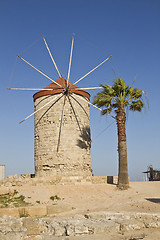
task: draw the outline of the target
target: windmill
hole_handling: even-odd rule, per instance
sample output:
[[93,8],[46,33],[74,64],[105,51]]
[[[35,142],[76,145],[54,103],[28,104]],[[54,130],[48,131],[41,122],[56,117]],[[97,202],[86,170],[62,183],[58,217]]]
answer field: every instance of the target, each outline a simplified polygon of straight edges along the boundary
[[89,102],[91,96],[84,90],[93,89],[99,89],[102,87],[97,87],[79,88],[76,84],[86,77],[103,64],[110,59],[110,56],[74,83],[69,82],[70,76],[74,39],[74,35],[73,33],[70,55],[67,79],[63,78],[59,71],[45,38],[43,35],[43,40],[56,70],[59,76],[59,78],[55,81],[23,58],[18,55],[18,57],[28,65],[53,82],[42,89],[24,88],[9,88],[9,90],[39,90],[33,95],[34,103],[34,112],[21,121],[20,124],[34,115],[34,126],[35,126],[34,143],[35,176],[43,176],[87,176],[91,175],[91,163],[90,148],[91,144],[90,131],[90,120],[89,107],[90,105],[100,110],[100,109]]

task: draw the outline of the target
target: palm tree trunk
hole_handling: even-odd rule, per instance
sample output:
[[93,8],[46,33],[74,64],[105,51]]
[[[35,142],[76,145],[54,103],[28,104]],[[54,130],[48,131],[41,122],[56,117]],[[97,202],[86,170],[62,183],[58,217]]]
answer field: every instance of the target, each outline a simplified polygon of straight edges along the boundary
[[116,118],[117,123],[118,139],[118,146],[119,164],[118,182],[118,187],[121,189],[127,189],[129,186],[128,171],[127,154],[126,136],[126,131],[125,127],[126,121],[126,115],[125,111],[123,107],[121,107],[115,112],[117,113]]

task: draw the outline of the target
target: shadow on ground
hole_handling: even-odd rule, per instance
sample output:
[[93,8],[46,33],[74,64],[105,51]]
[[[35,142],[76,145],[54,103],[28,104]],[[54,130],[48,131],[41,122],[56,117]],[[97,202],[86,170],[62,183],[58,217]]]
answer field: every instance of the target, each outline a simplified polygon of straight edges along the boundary
[[146,198],[146,200],[147,200],[154,203],[159,203],[160,205],[160,198]]

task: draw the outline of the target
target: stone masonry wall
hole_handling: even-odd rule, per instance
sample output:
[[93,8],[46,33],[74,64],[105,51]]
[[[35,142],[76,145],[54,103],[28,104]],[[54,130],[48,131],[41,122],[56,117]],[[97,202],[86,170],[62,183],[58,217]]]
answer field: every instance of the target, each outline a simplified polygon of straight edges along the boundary
[[[147,228],[151,228],[151,229],[160,227],[160,214],[127,213],[127,214],[122,213],[118,213],[101,212],[97,213],[93,213],[84,215],[78,215],[74,217],[70,218],[55,218],[49,217],[37,218],[25,217],[17,218],[5,216],[0,218],[0,240],[37,240],[69,239],[66,236],[83,236],[84,240],[87,235],[106,234],[110,232],[116,232],[123,233],[127,231],[138,230]],[[141,238],[135,238],[138,239],[143,239]],[[135,239],[134,237],[130,239]],[[64,238],[58,238],[63,237]]]
[[[91,174],[90,137],[90,128],[89,107],[88,103],[85,102],[75,95],[74,96],[75,100],[70,97],[72,108],[67,97],[66,96],[66,100],[64,110],[63,122],[61,130],[61,134],[59,148],[58,153],[57,150],[58,142],[61,119],[63,106],[64,102],[64,97],[63,97],[53,105],[54,101],[41,110],[35,114],[35,173],[37,177],[44,176],[90,176]],[[35,111],[57,96],[58,95],[52,95],[40,97],[35,100]],[[74,112],[73,107],[75,110]]]
[[[20,175],[22,176],[18,178],[17,175],[11,176],[7,176],[9,177],[5,179],[0,181],[0,185],[5,187],[20,186],[28,185],[32,186],[45,185],[79,185],[98,184],[107,184],[108,180],[108,177],[106,176],[60,176],[42,177],[32,178],[31,179],[30,174],[23,174],[25,175]],[[117,176],[113,176],[113,180],[112,184],[117,184],[118,181],[118,177]]]

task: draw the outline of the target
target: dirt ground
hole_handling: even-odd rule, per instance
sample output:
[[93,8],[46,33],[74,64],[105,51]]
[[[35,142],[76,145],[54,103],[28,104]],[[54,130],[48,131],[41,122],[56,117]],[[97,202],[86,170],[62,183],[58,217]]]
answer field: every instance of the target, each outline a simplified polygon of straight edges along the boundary
[[84,214],[90,212],[106,211],[113,212],[135,212],[160,213],[160,182],[131,182],[129,190],[117,190],[116,185],[75,185],[58,185],[38,186],[34,186],[12,187],[15,189],[21,194],[25,196],[26,201],[31,203],[34,205],[44,205],[53,204],[53,200],[50,199],[51,196],[55,196],[57,195],[60,200],[56,200],[56,196],[54,202],[57,204],[62,204],[70,207],[73,211],[61,213],[65,216],[75,214]]
[[[66,217],[73,216],[76,214],[84,214],[92,212],[106,211],[111,212],[135,212],[156,213],[160,213],[160,182],[131,182],[129,190],[118,190],[116,186],[107,184],[108,185],[59,185],[37,186],[33,186],[13,187],[13,189],[17,190],[20,194],[24,195],[26,202],[29,202],[36,206],[40,205],[45,206],[43,205],[56,204],[66,206],[67,211],[63,211],[57,215],[59,216]],[[103,236],[100,237],[96,236],[89,236],[85,237],[86,240],[93,239],[103,239],[117,240],[119,239],[144,239],[146,240],[153,239],[157,240],[160,239],[160,230],[156,229],[147,229],[142,231],[136,231],[136,237],[134,232],[132,233],[127,233],[124,235],[116,235],[111,232],[109,237]],[[78,237],[79,238],[74,237],[70,239],[83,239]],[[49,198],[54,196],[54,200]],[[131,234],[133,237],[131,238]]]

